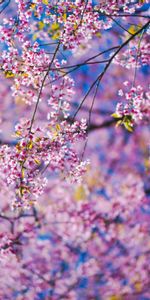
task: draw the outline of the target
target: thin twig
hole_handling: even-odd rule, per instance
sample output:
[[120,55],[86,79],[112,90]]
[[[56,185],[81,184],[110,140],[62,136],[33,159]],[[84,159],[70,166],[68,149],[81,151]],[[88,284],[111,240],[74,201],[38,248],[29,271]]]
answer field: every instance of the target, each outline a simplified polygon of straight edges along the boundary
[[137,35],[143,31],[149,26],[150,22],[149,20],[144,26],[137,31],[122,44],[111,57],[105,67],[102,73],[100,73],[100,74],[94,81],[85,95],[83,99],[79,105],[77,110],[74,115],[73,118],[74,119],[82,106],[85,101],[87,97],[90,93],[93,88],[99,79],[101,81],[104,75],[111,64],[113,60],[117,55],[125,46],[129,44],[131,40],[135,38]]
[[55,52],[51,61],[49,65],[49,67],[43,79],[40,89],[36,103],[32,118],[31,120],[31,124],[29,129],[29,133],[31,133],[32,129],[32,128],[34,121],[38,106],[42,92],[44,85],[46,79],[48,75],[50,70],[55,58],[60,45],[60,43],[59,43],[56,48]]

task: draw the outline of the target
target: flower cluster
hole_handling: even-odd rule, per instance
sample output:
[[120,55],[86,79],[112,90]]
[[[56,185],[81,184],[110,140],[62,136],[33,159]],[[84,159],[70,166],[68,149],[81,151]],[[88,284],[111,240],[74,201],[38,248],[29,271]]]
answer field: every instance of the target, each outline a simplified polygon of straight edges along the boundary
[[130,47],[127,48],[122,54],[118,54],[115,58],[113,63],[118,64],[128,69],[137,68],[141,67],[143,65],[149,65],[149,57],[150,45],[144,37],[141,42],[140,40],[140,48],[139,46],[139,42],[136,38],[135,40],[131,42]]
[[[106,181],[103,170],[99,174],[92,170],[86,176],[84,184],[71,186],[54,178],[46,188],[46,192],[43,196],[40,204],[37,209],[25,214],[17,212],[15,216],[16,232],[10,242],[7,237],[3,238],[1,244],[11,246],[15,249],[15,255],[9,250],[5,256],[1,255],[0,263],[5,269],[3,280],[0,282],[0,286],[5,287],[7,274],[10,289],[6,289],[10,296],[15,294],[20,299],[27,298],[50,294],[57,300],[65,294],[71,300],[75,299],[82,294],[86,300],[90,296],[94,297],[98,296],[102,293],[102,299],[113,299],[113,297],[125,297],[129,299],[135,294],[140,294],[145,295],[145,291],[149,284],[149,266],[147,263],[149,256],[148,220],[145,214],[141,212],[142,207],[144,203],[144,197],[143,184],[140,177],[134,173],[127,175],[127,172],[117,172],[116,176]],[[14,279],[19,279],[14,289]],[[31,280],[34,284],[29,288]],[[3,297],[4,290],[2,287],[1,292]],[[8,271],[13,270],[8,277]],[[54,289],[52,284],[56,284]],[[8,214],[7,210],[4,214]],[[6,227],[8,231],[8,223]]]
[[[122,91],[124,90],[119,90],[119,94],[121,97],[125,97],[125,104],[123,101],[117,104],[116,109],[116,111],[112,116],[119,119],[118,124],[124,124],[126,128],[130,131],[132,131],[133,125],[136,124],[140,123],[142,119],[146,120],[147,118],[147,114],[149,111],[149,98],[147,99],[149,96],[148,92],[145,96],[143,89],[139,84],[137,87],[133,87],[127,92]],[[128,85],[128,81],[123,84]]]
[[79,181],[86,169],[86,163],[80,162],[78,156],[71,146],[77,140],[84,137],[86,133],[86,124],[84,120],[77,122],[77,121],[70,125],[67,121],[63,121],[54,127],[52,122],[41,128],[40,127],[32,128],[32,132],[30,132],[30,120],[22,120],[21,124],[16,125],[16,136],[19,137],[19,141],[14,149],[5,145],[1,147],[0,154],[1,159],[0,164],[8,184],[14,188],[16,193],[16,200],[13,206],[22,206],[27,207],[33,204],[35,201],[42,193],[47,181],[42,175],[47,168],[53,171],[61,171],[63,178],[67,178],[71,180]]
[[[1,22],[0,27],[0,69],[2,74],[0,82],[0,253],[0,299],[25,300],[35,299],[68,300],[89,300],[93,299],[112,300],[134,300],[149,299],[150,274],[149,227],[149,217],[150,211],[148,174],[150,163],[148,122],[150,113],[150,95],[145,86],[149,56],[147,6],[148,1],[122,0],[56,0],[17,0],[13,1],[0,1]],[[116,89],[122,100],[117,105],[114,117],[131,132],[136,124],[136,130],[131,134],[114,126],[114,121],[110,116],[116,103]],[[132,67],[134,72],[125,72]]]
[[[49,88],[49,95],[48,104],[51,108],[52,110],[47,116],[48,120],[53,120],[53,122],[59,122],[57,121],[63,118],[67,118],[69,116],[70,106],[70,102],[74,94],[74,83],[73,79],[66,75],[65,77],[61,77],[59,71],[59,69],[63,68],[64,65],[65,67],[66,61],[62,59],[61,64],[57,59],[54,61],[54,65],[56,69],[57,70],[53,72],[53,84],[52,82]],[[59,80],[59,84],[55,84],[55,83],[58,79]]]
[[99,3],[99,1],[97,6],[100,11],[103,12],[110,14],[113,13],[115,15],[117,15],[118,12],[123,10],[126,13],[130,14],[135,13],[136,9],[139,9],[144,3],[148,3],[148,0],[142,1],[138,1],[138,3],[134,2],[136,1],[126,0],[117,0],[119,1],[113,0],[109,0],[107,1],[103,0]]
[[64,46],[69,49],[74,49],[74,51],[78,49],[79,45],[88,43],[88,41],[92,39],[92,36],[98,32],[103,26],[103,22],[99,20],[99,15],[97,12],[93,12],[92,5],[88,3],[81,1],[76,1],[75,5],[73,7],[73,11],[71,8],[71,3],[69,9],[70,13],[66,18],[65,22],[64,20],[64,16],[66,9],[61,9],[60,13],[60,17],[58,18],[58,22],[63,24],[63,29],[60,35],[60,37]]
[[39,50],[38,45],[38,43],[34,43],[32,47],[31,42],[25,42],[22,46],[22,53],[21,60],[20,60],[14,64],[13,68],[14,78],[14,84],[12,85],[12,89],[13,93],[12,94],[16,101],[19,101],[19,99],[29,105],[30,105],[37,100],[37,93],[42,84],[43,79],[48,69],[51,59],[47,53],[46,55],[44,50]]

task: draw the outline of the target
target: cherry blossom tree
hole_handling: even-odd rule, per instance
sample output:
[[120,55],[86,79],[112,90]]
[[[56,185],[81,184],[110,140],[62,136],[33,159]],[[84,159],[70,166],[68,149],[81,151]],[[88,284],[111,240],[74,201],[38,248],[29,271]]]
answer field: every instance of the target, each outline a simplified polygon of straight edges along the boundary
[[20,0],[10,1],[1,0],[0,5],[0,77],[1,98],[0,105],[0,233],[0,300],[29,300],[33,299],[56,300],[150,300],[150,294],[150,250],[149,227],[150,205],[149,201],[150,141],[149,135],[150,97],[148,82],[149,44],[149,30],[148,1],[120,0],[100,1],[84,0]]

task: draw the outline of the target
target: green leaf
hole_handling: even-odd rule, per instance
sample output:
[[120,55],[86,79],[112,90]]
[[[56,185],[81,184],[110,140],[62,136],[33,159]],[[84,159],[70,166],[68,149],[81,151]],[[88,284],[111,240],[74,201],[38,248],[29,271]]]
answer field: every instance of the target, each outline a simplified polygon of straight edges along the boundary
[[120,121],[117,121],[116,126],[117,127],[122,124],[122,120],[118,120]]
[[4,73],[6,78],[11,78],[15,76],[13,72],[10,70],[9,71],[5,71]]
[[86,197],[86,193],[84,187],[81,185],[79,186],[75,189],[74,198],[76,201],[80,201],[85,199]]
[[114,113],[110,115],[114,118],[120,119],[121,117],[122,116],[116,113]]
[[42,30],[45,26],[44,22],[42,21],[41,20],[38,24],[39,30]]
[[125,127],[129,132],[133,132],[133,127],[132,116],[128,115],[126,117],[125,115],[122,122]]
[[58,30],[60,26],[59,25],[59,24],[55,22],[55,24],[54,22],[51,26],[51,30],[54,31]]
[[42,0],[42,3],[46,5],[50,4],[49,3],[49,0]]
[[127,122],[123,122],[123,123],[125,127],[129,132],[133,132],[133,126]]

